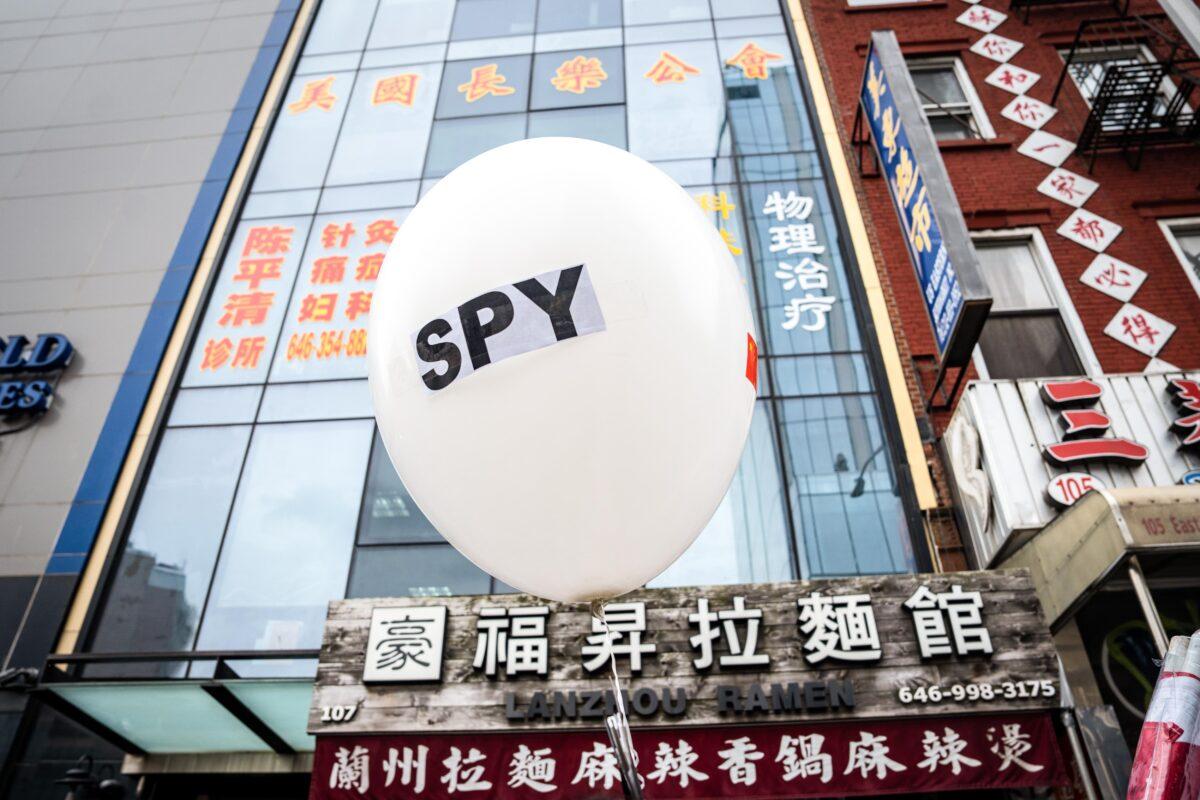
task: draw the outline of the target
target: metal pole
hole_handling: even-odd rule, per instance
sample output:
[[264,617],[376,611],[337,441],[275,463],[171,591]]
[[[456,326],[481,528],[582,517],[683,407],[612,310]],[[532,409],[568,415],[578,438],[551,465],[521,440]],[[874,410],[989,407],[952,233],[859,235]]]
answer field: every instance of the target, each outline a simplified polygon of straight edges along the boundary
[[1128,574],[1149,629],[1161,656],[1165,658],[1169,644],[1168,638],[1154,603],[1147,583],[1136,555],[1130,557],[1128,564]]
[[1088,800],[1100,800],[1100,796],[1094,782],[1073,713],[1071,709],[1062,709],[1061,716],[1068,738]]

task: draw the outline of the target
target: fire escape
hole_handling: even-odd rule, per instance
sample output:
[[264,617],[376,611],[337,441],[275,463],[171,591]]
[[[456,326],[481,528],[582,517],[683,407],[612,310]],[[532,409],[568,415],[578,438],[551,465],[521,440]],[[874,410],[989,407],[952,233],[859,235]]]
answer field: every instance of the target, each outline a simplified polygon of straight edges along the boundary
[[[1200,115],[1196,114],[1200,98],[1200,57],[1175,31],[1166,15],[1128,16],[1081,22],[1069,51],[1064,54],[1065,64],[1050,102],[1054,106],[1068,76],[1073,77],[1092,107],[1077,141],[1077,153],[1089,159],[1089,172],[1098,153],[1120,151],[1133,170],[1139,168],[1145,148],[1184,143],[1200,144]],[[1032,0],[1013,0],[1017,2],[1036,2]]]

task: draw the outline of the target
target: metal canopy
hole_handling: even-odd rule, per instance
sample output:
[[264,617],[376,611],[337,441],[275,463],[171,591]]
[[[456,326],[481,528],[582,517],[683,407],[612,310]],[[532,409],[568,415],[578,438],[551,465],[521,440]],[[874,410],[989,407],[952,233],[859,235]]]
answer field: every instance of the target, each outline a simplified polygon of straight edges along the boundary
[[1092,490],[999,565],[1003,568],[1029,568],[1048,624],[1055,631],[1096,591],[1109,575],[1139,555],[1169,555],[1179,553],[1200,553],[1200,489],[1193,486],[1171,486],[1167,487]]
[[[264,660],[291,661],[312,659],[314,652],[288,653],[219,654],[213,653],[108,655],[84,654],[49,656],[36,694],[43,702],[131,755],[198,753],[272,753],[288,755],[315,750],[315,739],[306,732],[312,695],[312,677],[243,678],[227,664],[230,658],[240,658],[261,664]],[[182,661],[217,662],[212,678],[88,679],[86,667],[103,664],[110,670],[119,663],[144,669],[146,664]],[[283,664],[280,673],[289,674]]]

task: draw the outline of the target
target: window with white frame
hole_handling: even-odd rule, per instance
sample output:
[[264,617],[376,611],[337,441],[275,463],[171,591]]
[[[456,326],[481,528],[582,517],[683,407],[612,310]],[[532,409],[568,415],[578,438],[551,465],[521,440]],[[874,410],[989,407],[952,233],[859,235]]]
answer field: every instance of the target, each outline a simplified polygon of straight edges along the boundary
[[995,135],[973,86],[960,59],[952,56],[905,58],[925,115],[937,139],[942,140],[981,138],[990,139]]
[[974,235],[973,240],[983,278],[993,297],[993,305],[979,340],[975,367],[988,379],[1014,379],[1084,374],[1097,368],[1085,335],[1043,241],[1035,232],[1004,231]]
[[932,0],[847,0],[848,7],[862,7],[877,6],[896,5],[902,3],[908,4],[909,3],[916,4],[929,2]]
[[1160,221],[1160,225],[1171,247],[1196,291],[1200,295],[1200,217],[1186,218]]
[[[1076,49],[1073,54],[1068,50],[1059,51],[1064,59],[1071,58],[1066,69],[1086,102],[1091,106],[1102,85],[1106,73],[1110,67],[1128,67],[1154,64],[1156,59],[1146,46],[1138,43],[1130,43],[1125,45],[1084,48]],[[1156,117],[1165,115],[1176,90],[1172,82],[1164,77],[1160,82],[1156,95],[1152,115]],[[1157,124],[1152,119],[1151,125]]]

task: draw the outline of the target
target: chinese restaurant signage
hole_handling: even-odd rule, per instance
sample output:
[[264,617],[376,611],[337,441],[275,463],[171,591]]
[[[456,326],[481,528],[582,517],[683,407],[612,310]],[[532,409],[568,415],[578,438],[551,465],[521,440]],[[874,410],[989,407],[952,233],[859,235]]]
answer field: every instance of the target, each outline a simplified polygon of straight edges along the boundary
[[903,229],[943,366],[962,367],[968,363],[992,302],[980,275],[976,256],[932,132],[921,108],[921,104],[893,31],[873,31],[860,94],[861,111],[869,129],[883,177],[886,182]]
[[638,591],[607,605],[608,633],[580,605],[544,604],[522,595],[334,601],[330,608],[308,729],[316,734],[391,734],[430,730],[472,732],[595,726],[616,705],[607,680],[610,652],[625,675],[626,704],[636,724],[676,726],[1037,711],[1059,706],[1054,650],[1027,573],[1011,571],[870,578]]
[[53,399],[55,381],[47,379],[48,374],[60,372],[68,366],[74,356],[74,349],[67,337],[56,333],[40,334],[31,345],[27,337],[22,335],[12,335],[6,339],[0,338],[0,418],[39,414],[47,410]]
[[1040,380],[974,381],[967,386],[944,437],[951,474],[977,557],[985,564],[1003,558],[1090,490],[1177,485],[1200,466],[1200,373],[1135,374]]
[[[1047,786],[1063,782],[1063,770],[1048,713],[926,720],[851,721],[813,725],[784,725],[636,730],[632,742],[647,798],[796,798]],[[529,732],[518,734],[321,737],[317,743],[310,800],[349,800],[357,798],[497,798],[501,800],[622,796],[616,758],[603,731],[564,733]]]

